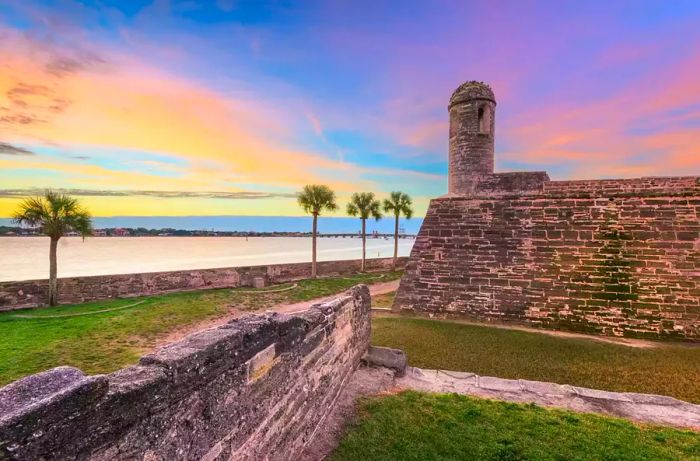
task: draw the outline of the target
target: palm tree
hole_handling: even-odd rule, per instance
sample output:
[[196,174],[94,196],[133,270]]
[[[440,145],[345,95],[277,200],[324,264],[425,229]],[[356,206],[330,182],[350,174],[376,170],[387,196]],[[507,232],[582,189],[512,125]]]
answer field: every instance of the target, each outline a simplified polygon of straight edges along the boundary
[[57,305],[57,244],[60,238],[68,232],[74,231],[80,234],[83,238],[92,234],[92,225],[90,213],[82,207],[75,198],[49,190],[42,196],[32,197],[26,199],[21,203],[17,212],[13,215],[13,219],[17,224],[40,228],[42,233],[50,237],[50,250],[49,254],[50,264],[48,302],[52,306]]
[[359,216],[361,221],[362,249],[361,272],[365,272],[366,244],[366,220],[371,217],[377,220],[381,219],[381,205],[379,201],[375,199],[375,195],[371,192],[365,193],[355,193],[351,196],[351,200],[347,207],[347,213],[352,216]]
[[394,242],[394,252],[392,266],[393,270],[396,269],[398,254],[398,244],[399,222],[400,217],[403,213],[407,220],[411,218],[413,214],[412,203],[411,197],[402,192],[396,191],[392,191],[389,199],[385,199],[383,205],[384,211],[388,213],[393,213],[395,217]]
[[318,217],[323,210],[333,211],[337,209],[335,193],[327,186],[323,185],[306,185],[303,189],[297,196],[297,201],[306,213],[310,213],[313,217],[312,236],[312,278],[317,278],[317,264],[316,260],[317,256],[316,242],[317,230],[317,223]]

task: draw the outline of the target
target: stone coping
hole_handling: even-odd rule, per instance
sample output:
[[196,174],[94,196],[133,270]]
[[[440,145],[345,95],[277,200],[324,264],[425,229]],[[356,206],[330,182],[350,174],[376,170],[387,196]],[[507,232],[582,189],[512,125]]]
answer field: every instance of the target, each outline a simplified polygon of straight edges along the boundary
[[533,403],[544,406],[561,408],[581,412],[598,413],[625,418],[639,422],[665,425],[700,430],[700,406],[670,397],[650,394],[612,392],[568,385],[545,382],[480,376],[474,373],[442,370],[432,370],[409,367],[404,377],[396,377],[394,384],[397,389],[410,389],[428,392],[451,393],[522,403]]

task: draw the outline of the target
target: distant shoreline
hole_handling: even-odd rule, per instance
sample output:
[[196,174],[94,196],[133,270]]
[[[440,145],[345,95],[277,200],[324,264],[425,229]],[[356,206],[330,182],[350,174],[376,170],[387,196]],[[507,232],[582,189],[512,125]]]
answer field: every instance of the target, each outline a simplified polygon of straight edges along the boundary
[[[312,216],[287,217],[273,216],[199,216],[179,217],[157,216],[137,217],[129,216],[103,217],[95,216],[93,220],[93,228],[97,230],[118,229],[130,229],[135,232],[151,235],[166,233],[181,235],[199,235],[213,233],[218,236],[255,235],[266,236],[270,235],[299,236],[310,235],[312,228]],[[361,224],[359,218],[324,216],[318,223],[318,231],[322,234],[354,234],[360,230]],[[378,221],[370,220],[366,222],[368,235],[375,231],[384,234],[393,234],[395,223],[392,216]],[[400,234],[418,234],[423,218],[418,216],[408,220],[403,217],[400,221]],[[0,218],[0,235],[8,231],[28,231],[27,227],[23,229],[9,218]]]
[[[294,232],[280,231],[268,232],[246,231],[197,231],[165,228],[159,229],[131,228],[105,228],[94,230],[92,237],[291,237],[308,238],[312,236],[312,232]],[[24,228],[7,226],[0,226],[0,237],[42,237],[42,233]],[[360,237],[360,233],[336,232],[318,233],[320,238],[338,237],[336,238],[349,238]],[[374,232],[367,234],[367,238],[377,238],[394,237],[394,234]],[[414,238],[416,234],[399,234],[399,238]],[[75,233],[69,233],[65,236],[80,236]]]

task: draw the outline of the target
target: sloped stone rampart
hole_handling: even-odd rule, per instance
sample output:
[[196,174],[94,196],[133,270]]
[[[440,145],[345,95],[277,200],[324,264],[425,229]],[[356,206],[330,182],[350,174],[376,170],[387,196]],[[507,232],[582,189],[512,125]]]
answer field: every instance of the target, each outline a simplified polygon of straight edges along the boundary
[[368,348],[370,335],[370,299],[368,287],[360,285],[338,298],[297,315],[266,314],[235,320],[221,327],[198,332],[141,358],[140,363],[107,375],[89,376],[72,367],[61,367],[27,377],[0,389],[0,459],[23,460],[63,459],[114,460],[278,460],[297,459],[322,425],[335,400]]
[[508,185],[523,183],[514,176],[491,181],[485,178],[480,193],[472,196],[445,196],[432,201],[413,249],[394,304],[394,309],[421,312],[432,315],[473,317],[477,319],[524,323],[534,326],[599,334],[656,339],[700,340],[700,177],[652,178],[588,181],[547,181],[519,190]]

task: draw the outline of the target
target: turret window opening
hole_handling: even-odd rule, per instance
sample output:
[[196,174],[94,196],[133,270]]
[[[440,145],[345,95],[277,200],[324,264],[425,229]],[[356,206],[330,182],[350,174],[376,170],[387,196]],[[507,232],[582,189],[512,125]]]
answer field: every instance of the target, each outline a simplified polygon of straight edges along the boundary
[[478,108],[478,119],[479,133],[488,134],[490,133],[491,117],[490,110],[487,104],[482,106]]

